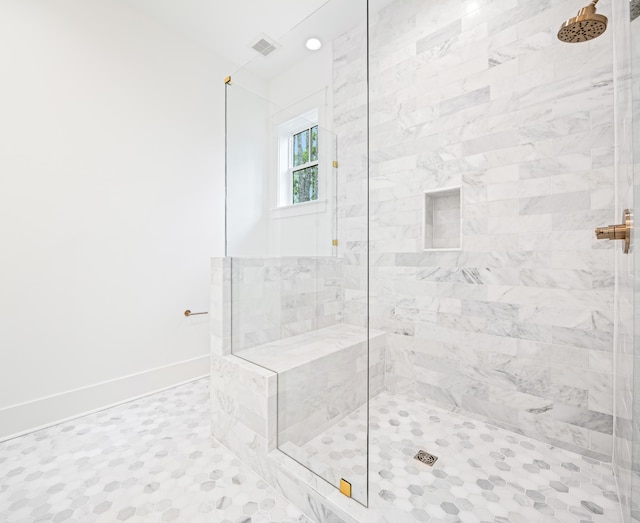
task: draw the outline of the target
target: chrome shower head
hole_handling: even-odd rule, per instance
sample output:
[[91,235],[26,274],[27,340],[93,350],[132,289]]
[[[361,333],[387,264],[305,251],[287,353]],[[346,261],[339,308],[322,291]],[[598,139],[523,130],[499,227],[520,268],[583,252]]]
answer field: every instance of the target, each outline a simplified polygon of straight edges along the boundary
[[590,4],[579,11],[577,16],[569,19],[563,23],[558,32],[557,36],[562,42],[573,43],[588,41],[601,35],[607,29],[608,19],[603,15],[597,14],[595,5],[599,0],[593,0]]

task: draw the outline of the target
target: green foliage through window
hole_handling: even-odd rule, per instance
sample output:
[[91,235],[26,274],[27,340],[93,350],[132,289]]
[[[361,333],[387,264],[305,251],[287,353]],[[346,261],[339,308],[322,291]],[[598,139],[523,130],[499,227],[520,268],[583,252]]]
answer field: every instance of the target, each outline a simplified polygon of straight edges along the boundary
[[293,136],[293,165],[294,167],[305,164],[309,162],[309,130],[306,130]]
[[318,127],[316,126],[310,129],[311,134],[310,153],[310,161],[318,161]]
[[[292,200],[293,204],[311,201],[318,199],[318,127],[317,125],[293,135],[292,144],[292,178],[293,195]],[[294,168],[302,166],[299,170]]]
[[293,204],[317,200],[318,196],[318,165],[298,170],[293,172]]

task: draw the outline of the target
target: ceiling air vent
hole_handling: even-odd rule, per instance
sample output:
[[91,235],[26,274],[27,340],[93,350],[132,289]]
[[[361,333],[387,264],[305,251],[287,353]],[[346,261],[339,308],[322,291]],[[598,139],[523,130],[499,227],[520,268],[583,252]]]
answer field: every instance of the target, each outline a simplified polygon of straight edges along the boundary
[[263,56],[267,56],[276,50],[278,46],[274,41],[264,35],[258,37],[257,41],[251,45],[252,48]]

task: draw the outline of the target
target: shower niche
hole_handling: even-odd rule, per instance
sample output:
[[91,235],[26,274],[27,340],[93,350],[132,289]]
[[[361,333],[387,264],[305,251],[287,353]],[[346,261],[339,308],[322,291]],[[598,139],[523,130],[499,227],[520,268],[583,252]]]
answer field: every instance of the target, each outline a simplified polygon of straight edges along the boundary
[[461,249],[462,214],[461,209],[461,186],[424,191],[424,251],[455,250]]

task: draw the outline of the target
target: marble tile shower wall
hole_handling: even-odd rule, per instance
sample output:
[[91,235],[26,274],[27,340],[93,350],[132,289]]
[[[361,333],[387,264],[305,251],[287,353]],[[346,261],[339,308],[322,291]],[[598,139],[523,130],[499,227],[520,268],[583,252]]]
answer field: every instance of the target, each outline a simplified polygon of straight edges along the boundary
[[[594,240],[593,227],[614,222],[612,33],[580,45],[561,44],[554,36],[559,24],[578,10],[581,2],[508,0],[478,2],[397,0],[370,19],[370,149],[371,327],[387,331],[386,388],[482,418],[519,433],[602,459],[611,459],[613,417],[613,373],[614,246]],[[334,79],[336,127],[341,145],[341,160],[352,155],[355,165],[340,181],[345,203],[340,233],[345,261],[345,316],[362,314],[362,248],[359,216],[366,212],[366,186],[359,172],[361,139],[350,134],[360,127],[360,90],[348,88],[347,78],[358,70],[356,38],[346,34],[336,42]],[[430,252],[423,250],[423,191],[462,185],[462,247],[458,251]]]
[[343,260],[343,289],[344,297],[343,310],[345,323],[366,327],[369,321],[368,300],[368,230],[369,226],[368,207],[368,159],[367,106],[368,99],[367,62],[367,26],[362,24],[334,40],[333,51],[334,126],[339,146],[339,166],[337,178],[337,203],[338,257]]
[[282,258],[232,258],[232,331],[234,352],[251,347],[333,325],[342,321],[342,262],[337,258],[286,257]]

